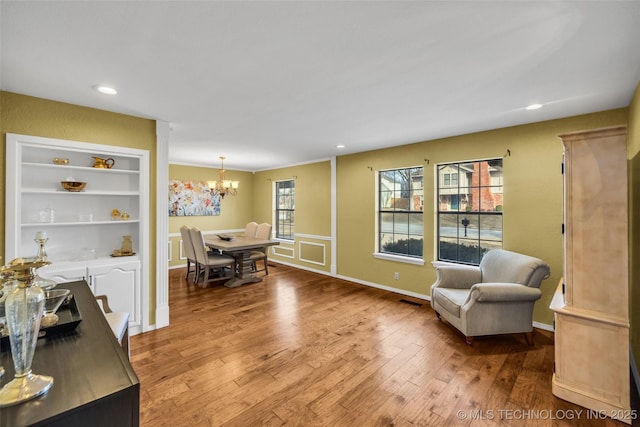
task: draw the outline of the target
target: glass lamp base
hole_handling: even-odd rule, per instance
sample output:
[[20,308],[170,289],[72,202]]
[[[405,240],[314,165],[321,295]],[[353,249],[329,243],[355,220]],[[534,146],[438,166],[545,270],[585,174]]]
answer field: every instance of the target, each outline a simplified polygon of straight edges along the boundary
[[47,393],[53,384],[53,377],[29,373],[24,376],[15,378],[0,389],[0,408],[15,405]]

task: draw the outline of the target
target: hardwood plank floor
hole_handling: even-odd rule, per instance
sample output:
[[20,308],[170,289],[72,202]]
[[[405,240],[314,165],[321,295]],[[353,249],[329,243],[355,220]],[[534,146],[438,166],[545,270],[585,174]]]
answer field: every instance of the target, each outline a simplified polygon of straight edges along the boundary
[[141,426],[252,426],[256,425],[333,426],[495,426],[499,425],[544,426],[625,426],[621,422],[589,416],[585,409],[554,397],[551,392],[554,351],[552,333],[534,330],[534,347],[529,347],[522,335],[477,338],[472,346],[465,345],[463,336],[445,323],[438,321],[428,302],[293,268],[275,264],[262,282],[231,289],[218,284],[206,289],[186,283],[183,269],[170,272],[170,327],[131,337],[131,362],[141,382]]

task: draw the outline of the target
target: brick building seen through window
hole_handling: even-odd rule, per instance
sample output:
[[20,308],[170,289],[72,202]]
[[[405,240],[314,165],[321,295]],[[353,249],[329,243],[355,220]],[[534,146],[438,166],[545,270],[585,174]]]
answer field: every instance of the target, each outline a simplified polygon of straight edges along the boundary
[[502,247],[503,182],[502,159],[487,160],[442,164],[438,165],[437,187],[438,207],[438,259],[442,260],[478,265],[485,251]]

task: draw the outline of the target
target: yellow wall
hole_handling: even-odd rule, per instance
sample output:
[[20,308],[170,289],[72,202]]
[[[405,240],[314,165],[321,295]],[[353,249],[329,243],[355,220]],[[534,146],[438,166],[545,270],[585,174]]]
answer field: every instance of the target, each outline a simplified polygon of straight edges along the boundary
[[[169,217],[169,226],[171,249],[170,267],[177,267],[186,265],[186,259],[180,257],[181,240],[178,229],[183,225],[196,226],[206,232],[236,231],[243,230],[246,224],[251,221],[274,224],[274,182],[284,180],[295,179],[295,231],[296,237],[294,242],[281,241],[280,245],[270,250],[269,259],[292,265],[323,272],[330,272],[331,262],[331,199],[331,166],[329,160],[254,173],[227,170],[227,178],[241,181],[238,195],[234,197],[227,196],[222,202],[221,215],[217,217]],[[170,179],[194,180],[205,181],[217,176],[217,169],[176,165],[170,165],[169,172]]]
[[155,324],[156,240],[155,236],[156,220],[155,212],[156,200],[156,139],[155,121],[74,105],[6,92],[0,92],[0,131],[2,135],[2,148],[0,152],[0,179],[2,183],[2,195],[0,199],[0,225],[2,245],[0,251],[4,260],[5,214],[5,169],[6,133],[13,133],[133,148],[150,150],[150,184],[149,193],[150,210],[149,227],[150,231],[149,264],[149,282],[150,322]]
[[[227,232],[233,230],[244,230],[245,225],[252,220],[253,202],[253,174],[249,172],[244,172],[228,170],[225,176],[228,180],[239,180],[239,187],[237,196],[227,195],[221,202],[221,212],[219,216],[193,216],[169,217],[168,225],[170,235],[169,240],[171,244],[170,249],[170,267],[186,266],[186,259],[180,257],[181,238],[179,235],[181,226],[197,227],[205,233],[210,232]],[[217,180],[219,169],[172,164],[169,167],[169,179],[196,181],[202,181]],[[168,187],[165,188],[168,195]]]
[[630,339],[636,366],[640,366],[640,315],[639,311],[640,303],[640,226],[636,223],[640,218],[640,84],[638,84],[629,111],[628,135],[627,139],[629,167],[629,192],[630,198],[629,225],[630,241],[629,254],[630,276]]
[[254,220],[259,223],[264,222],[275,224],[274,215],[274,183],[278,181],[295,179],[295,243],[281,242],[278,247],[271,248],[269,258],[285,263],[323,272],[330,272],[332,258],[330,237],[331,233],[331,165],[328,160],[315,163],[311,163],[255,173],[254,181]]
[[[542,283],[543,298],[536,303],[533,320],[551,326],[553,318],[548,306],[562,273],[563,260],[561,227],[562,221],[562,144],[556,135],[566,132],[623,124],[627,124],[628,108],[609,111],[489,131],[339,157],[337,163],[337,273],[342,276],[427,296],[431,285],[435,280],[435,271],[429,262],[435,259],[434,168],[437,163],[500,157],[504,157],[504,248],[536,256],[548,262],[551,268],[551,277]],[[378,170],[412,166],[423,165],[425,169],[424,255],[425,265],[420,266],[373,258],[372,254],[376,247],[375,222],[375,183]],[[394,280],[394,272],[400,273],[400,280]]]

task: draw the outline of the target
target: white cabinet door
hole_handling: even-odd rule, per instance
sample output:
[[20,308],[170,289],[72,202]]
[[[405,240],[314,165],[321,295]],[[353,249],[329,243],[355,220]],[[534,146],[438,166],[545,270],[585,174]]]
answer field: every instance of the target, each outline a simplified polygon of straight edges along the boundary
[[142,321],[141,316],[140,265],[140,261],[132,261],[114,265],[92,266],[87,269],[94,294],[97,295],[106,295],[111,309],[115,311],[127,312],[130,316],[129,328],[131,336],[141,332]]

